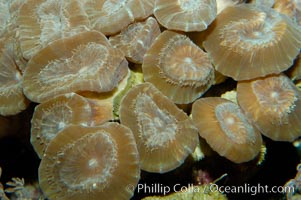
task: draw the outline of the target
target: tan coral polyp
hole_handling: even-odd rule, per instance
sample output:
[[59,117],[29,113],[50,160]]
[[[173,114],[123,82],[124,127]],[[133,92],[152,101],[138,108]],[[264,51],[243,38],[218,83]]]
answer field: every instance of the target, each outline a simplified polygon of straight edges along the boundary
[[116,48],[120,49],[125,55],[129,61],[140,64],[142,63],[144,55],[154,40],[161,32],[158,24],[155,18],[149,17],[148,19],[142,22],[137,22],[130,25],[120,33],[114,36],[111,36],[109,40],[112,45]]
[[214,151],[233,162],[240,163],[249,161],[255,158],[260,151],[262,142],[261,136],[258,130],[253,127],[247,120],[238,106],[238,105],[228,100],[218,97],[209,97],[205,98],[202,98],[194,102],[192,108],[192,118],[195,125],[199,131],[199,135],[204,138]]
[[154,0],[121,0],[117,1],[113,0],[86,0],[84,4],[85,10],[90,21],[91,27],[93,29],[101,32],[106,35],[111,35],[117,33],[128,26],[129,24],[146,18],[152,14],[154,5]]
[[159,35],[145,55],[142,66],[145,81],[150,82],[157,87],[160,91],[174,102],[178,104],[184,104],[192,102],[206,92],[213,83],[214,81],[214,69],[210,62],[206,53],[197,46],[187,37],[181,34],[171,31],[166,30]]
[[301,124],[301,93],[295,86],[288,77],[282,74],[278,75],[271,75],[264,78],[254,79],[256,80],[238,82],[237,89],[237,96],[238,102],[245,114],[254,124],[260,131],[264,135],[276,141],[292,141],[301,136],[301,132],[300,128]]
[[268,75],[268,74],[279,73],[287,69],[292,65],[294,58],[298,55],[301,45],[301,33],[297,26],[288,18],[267,7],[256,6],[249,4],[242,4],[237,6],[226,8],[223,12],[219,14],[206,39],[203,44],[205,49],[208,53],[217,71],[236,80],[247,80]]
[[81,200],[85,199],[94,200],[104,199],[121,200],[127,200],[131,198],[140,177],[139,158],[135,140],[130,129],[117,123],[106,123],[100,126],[87,127],[76,125],[68,126],[55,137],[49,145],[39,167],[39,183],[44,194],[48,199],[75,200]]
[[186,31],[184,32],[195,31],[202,31],[206,29],[211,22],[215,19],[217,11],[217,5],[215,0],[155,0],[154,14],[155,16],[161,25],[162,25],[168,29],[173,30]]
[[64,38],[69,37],[81,32],[88,30],[89,26],[89,21],[85,12],[81,6],[81,2],[78,0],[45,0],[47,1],[39,0],[27,0],[21,8],[18,18],[18,24],[19,26],[18,33],[22,53],[24,57],[28,60],[33,57],[36,53],[51,42],[55,40]]
[[193,152],[198,142],[198,136],[197,131],[189,117],[150,83],[143,83],[131,88],[123,98],[121,102],[120,111],[120,120],[122,124],[130,128],[135,136],[140,156],[141,169],[149,172],[164,173],[172,170],[181,165],[189,154]]
[[38,53],[30,60],[24,73],[23,90],[26,96],[31,100],[35,102],[42,102],[53,97],[54,96],[70,92],[84,91],[105,92],[111,91],[117,86],[120,81],[128,72],[128,64],[121,51],[112,47],[104,35],[95,31],[87,31],[65,39],[56,40]]
[[7,39],[8,38],[3,38],[0,42],[0,115],[6,116],[10,115],[14,115],[26,109],[29,104],[29,102],[23,94],[22,85],[23,78],[21,72],[19,71],[14,59],[13,46],[13,42]]
[[31,122],[31,137],[30,139],[31,143],[39,157],[42,158],[43,155],[49,143],[57,134],[61,130],[65,127],[69,125],[75,125],[79,124],[84,125],[91,125],[93,120],[92,115],[92,110],[88,102],[85,98],[78,95],[74,93],[68,93],[68,94],[57,96],[36,106],[33,115]]

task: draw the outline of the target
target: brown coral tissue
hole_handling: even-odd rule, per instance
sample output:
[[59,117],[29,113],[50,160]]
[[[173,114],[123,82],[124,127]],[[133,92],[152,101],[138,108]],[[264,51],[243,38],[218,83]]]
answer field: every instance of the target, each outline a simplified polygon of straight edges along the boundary
[[249,81],[244,81],[238,82],[237,89],[237,99],[240,106],[246,115],[255,125],[261,132],[264,135],[276,141],[292,141],[301,135],[301,93],[292,82],[289,78],[282,74],[278,75],[273,75]]
[[[133,191],[138,182],[140,175],[139,160],[138,153],[134,137],[130,129],[117,123],[107,123],[100,126],[90,127],[86,127],[78,125],[71,125],[62,130],[50,143],[41,162],[39,169],[39,182],[45,196],[50,199],[71,200],[82,200],[86,199],[95,200],[104,199],[121,200],[127,200],[133,195]],[[128,185],[133,186],[128,189]]]
[[138,150],[140,155],[141,169],[150,172],[164,173],[174,169],[182,164],[189,154],[193,152],[199,140],[196,127],[193,124],[191,119],[171,101],[150,83],[144,83],[136,86],[129,90],[122,100],[120,108],[120,119],[121,123],[127,126],[132,130],[137,142]]
[[262,142],[262,138],[258,130],[254,128],[252,124],[250,124],[238,105],[228,100],[218,97],[208,97],[206,98],[202,98],[194,102],[192,109],[192,117],[195,124],[199,131],[200,136],[204,138],[214,151],[215,151],[220,155],[225,157],[235,163],[240,163],[249,161],[255,158],[260,152]]
[[113,90],[128,72],[127,62],[124,57],[123,53],[117,49],[113,48],[105,36],[99,32],[93,31],[87,31],[68,38],[57,40],[52,43],[37,53],[28,63],[24,73],[23,90],[26,96],[31,100],[39,103],[58,95],[71,92],[82,91],[107,92]]
[[210,62],[207,53],[206,53],[196,45],[186,36],[173,31],[166,30],[159,35],[145,55],[142,66],[142,70],[144,75],[144,79],[146,82],[150,82],[174,102],[178,104],[184,104],[192,102],[206,92],[214,82],[214,69]]
[[301,32],[297,25],[291,21],[288,17],[277,12],[271,8],[249,4],[243,4],[229,7],[221,12],[216,19],[206,39],[203,44],[205,49],[208,53],[217,71],[236,80],[247,80],[268,75],[268,74],[279,73],[289,68],[298,54],[301,47]]

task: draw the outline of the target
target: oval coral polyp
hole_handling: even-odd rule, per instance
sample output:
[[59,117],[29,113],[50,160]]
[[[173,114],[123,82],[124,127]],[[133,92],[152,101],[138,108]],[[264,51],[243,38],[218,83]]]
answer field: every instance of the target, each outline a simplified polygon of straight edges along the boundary
[[55,97],[36,106],[33,115],[31,122],[31,137],[30,139],[31,143],[39,157],[42,158],[45,151],[47,147],[50,142],[56,135],[60,131],[67,126],[73,124],[90,125],[92,120],[92,111],[91,107],[86,99],[74,93],[69,93],[64,95],[60,95]]
[[[126,127],[116,123],[106,123],[100,126],[90,127],[86,127],[78,125],[71,125],[62,130],[50,143],[40,164],[39,171],[39,182],[42,190],[46,197],[50,199],[60,199],[64,200],[71,199],[78,200],[89,199],[93,200],[104,199],[121,199],[126,200],[130,199],[133,194],[133,190],[137,184],[140,177],[139,159],[136,144],[131,130]],[[130,184],[133,188],[127,188]],[[118,187],[118,192],[115,191]]]
[[123,98],[121,102],[120,111],[120,120],[122,124],[127,126],[132,130],[137,142],[138,150],[140,155],[141,169],[150,172],[164,173],[172,170],[181,165],[189,154],[193,152],[198,142],[198,136],[197,131],[193,124],[191,119],[170,100],[151,84],[149,83],[143,83],[131,88]]
[[188,32],[193,31],[202,31],[206,29],[211,22],[215,19],[217,12],[217,5],[215,0],[156,0],[154,10],[154,14],[158,21],[165,27],[170,30],[176,30]]
[[276,141],[292,141],[301,136],[301,132],[300,128],[301,124],[301,93],[291,81],[289,78],[282,74],[278,75],[273,75],[248,81],[244,81],[238,82],[237,89],[237,99],[240,106],[246,115],[262,133],[264,135]]
[[174,102],[178,104],[184,104],[192,102],[208,90],[214,81],[214,69],[206,53],[192,42],[187,36],[172,31],[166,30],[159,35],[145,55],[143,60],[142,69],[144,76],[144,80],[151,83]]
[[262,138],[258,130],[254,128],[252,124],[249,123],[239,106],[231,101],[218,97],[208,97],[206,98],[202,98],[194,102],[192,108],[192,118],[199,131],[200,136],[205,139],[212,149],[220,155],[225,157],[235,163],[240,163],[249,161],[255,158],[261,150]]
[[292,65],[293,61],[298,54],[301,47],[301,30],[289,18],[277,12],[271,8],[260,6],[256,6],[249,4],[242,4],[237,6],[229,7],[221,12],[216,19],[203,45],[214,65],[216,70],[225,75],[231,77],[236,80],[249,80],[259,77],[263,77],[267,75],[279,73],[287,69]]
[[64,38],[72,36],[84,31],[88,30],[89,25],[89,21],[84,9],[81,7],[82,3],[78,0],[46,0],[48,1],[40,0],[28,0],[24,2],[21,8],[17,19],[19,32],[18,36],[20,43],[20,47],[24,58],[28,60],[31,58],[43,48],[45,47],[53,41]]
[[155,0],[117,0],[119,1],[113,0],[86,0],[83,4],[91,25],[91,29],[99,31],[106,35],[112,35],[117,33],[128,26],[129,24],[146,18],[151,15],[152,15],[154,6]]
[[23,90],[26,96],[31,100],[35,102],[42,102],[54,96],[70,92],[86,91],[103,92],[107,92],[113,90],[128,72],[127,61],[126,61],[122,52],[112,47],[104,35],[95,31],[87,31],[65,39],[56,40],[36,54],[29,62],[24,73]]
[[161,32],[158,23],[155,18],[149,17],[148,19],[142,22],[137,22],[130,25],[124,29],[118,34],[109,38],[110,43],[116,48],[120,49],[125,55],[128,60],[132,62],[141,64],[143,62],[143,58],[146,52],[149,48],[155,39]]

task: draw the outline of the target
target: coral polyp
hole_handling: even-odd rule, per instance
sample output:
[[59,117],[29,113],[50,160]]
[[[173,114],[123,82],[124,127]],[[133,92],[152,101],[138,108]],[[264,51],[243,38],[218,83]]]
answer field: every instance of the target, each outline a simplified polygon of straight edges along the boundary
[[238,105],[228,100],[217,97],[207,97],[195,101],[192,108],[192,118],[199,131],[200,136],[204,138],[211,147],[215,151],[220,155],[225,157],[233,162],[238,163],[246,162],[252,160],[257,156],[261,149],[262,139],[260,133],[255,129],[253,125],[249,123],[246,117],[242,112]]
[[92,109],[87,99],[78,95],[74,93],[70,93],[58,96],[36,106],[31,122],[31,143],[41,159],[49,143],[56,135],[60,131],[69,125],[88,125],[92,124]]
[[156,0],[154,11],[155,16],[162,25],[168,29],[173,30],[186,31],[184,32],[195,31],[201,31],[207,29],[208,25],[215,19],[217,11],[217,5],[215,0]]
[[218,15],[216,22],[203,44],[217,71],[236,80],[247,80],[268,75],[268,74],[279,73],[287,69],[292,65],[294,58],[298,55],[301,45],[301,33],[299,28],[288,18],[267,7],[244,4],[227,8]]
[[89,19],[92,29],[99,31],[106,35],[111,35],[115,34],[119,32],[135,21],[138,21],[146,18],[152,14],[154,6],[155,0],[121,0],[117,1],[113,0],[87,0],[83,2],[83,6]]
[[[21,48],[22,53],[24,57],[28,60],[32,57],[51,42],[55,40],[64,38],[72,36],[84,31],[88,30],[89,22],[85,12],[81,6],[80,1],[76,0],[66,0],[62,1],[58,0],[49,0],[45,1],[39,0],[27,0],[21,8],[20,13],[18,17],[19,33],[20,33],[19,37]],[[29,16],[28,13],[32,13]]]
[[55,41],[35,55],[28,63],[24,73],[23,90],[26,96],[31,100],[35,102],[42,102],[54,96],[70,92],[86,91],[105,92],[113,90],[127,73],[128,71],[127,63],[122,52],[117,49],[113,48],[103,34],[95,31],[88,31],[68,38]]
[[[204,191],[213,184],[238,186],[243,183],[262,181],[263,177],[276,183],[285,182],[282,178],[292,176],[290,164],[279,170],[287,157],[292,162],[300,160],[301,114],[301,69],[300,65],[301,35],[301,0],[0,0],[0,165],[3,173],[0,182],[0,198],[8,199],[91,200],[123,200],[153,199],[173,199],[258,199],[274,199],[274,193],[256,195],[244,193],[236,194]],[[189,185],[188,189],[203,191],[193,192],[176,190]],[[156,186],[168,187],[169,191],[158,191]],[[32,185],[30,190],[24,183]]]
[[[135,188],[140,176],[139,159],[137,150],[135,140],[130,129],[116,123],[106,123],[101,126],[89,127],[85,127],[77,125],[69,126],[60,132],[50,143],[41,162],[39,169],[39,182],[45,196],[51,199],[72,199],[76,200],[89,199],[129,199],[133,194],[133,190],[129,190],[126,186],[131,185]],[[116,188],[118,188],[118,192],[116,194]]]
[[189,117],[157,89],[151,83],[144,83],[136,86],[129,90],[122,100],[120,110],[120,118],[121,124],[129,127],[133,132],[136,139],[140,156],[141,168],[146,171],[164,173],[172,170],[178,167],[182,164],[189,154],[193,152],[198,142],[197,130]]
[[132,62],[142,64],[144,55],[151,45],[155,39],[161,32],[158,23],[155,18],[149,17],[148,19],[142,22],[137,22],[130,25],[125,29],[123,29],[119,34],[110,37],[109,41],[114,47],[119,49],[125,54],[126,58]]
[[178,104],[182,104],[191,103],[207,91],[214,81],[214,70],[206,53],[196,45],[186,36],[172,31],[166,30],[159,35],[145,55],[142,66],[145,81],[153,84],[165,95],[169,97],[172,101]]
[[249,81],[243,81],[238,83],[237,90],[238,103],[246,115],[264,135],[274,140],[281,141],[292,141],[301,136],[301,132],[300,128],[301,122],[300,115],[301,109],[300,103],[301,93],[289,79],[289,78],[282,74],[278,75],[273,75]]

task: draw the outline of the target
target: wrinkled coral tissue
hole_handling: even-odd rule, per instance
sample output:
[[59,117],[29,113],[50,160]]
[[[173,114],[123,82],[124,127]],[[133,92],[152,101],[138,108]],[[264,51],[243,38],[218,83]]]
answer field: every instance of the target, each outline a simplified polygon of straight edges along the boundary
[[[21,141],[35,151],[35,159],[39,160],[39,168],[35,170],[35,190],[26,189],[27,180],[14,178],[7,184],[18,189],[12,190],[1,184],[0,199],[96,199],[101,200],[138,199],[163,193],[152,191],[141,192],[139,183],[144,184],[176,183],[184,179],[183,183],[202,184],[194,175],[203,170],[211,181],[221,176],[231,180],[231,170],[235,169],[246,181],[265,166],[265,160],[271,152],[269,144],[295,144],[301,135],[301,91],[295,84],[301,76],[300,59],[301,37],[301,0],[254,1],[222,0],[9,0],[0,0],[0,142],[6,138],[14,138]],[[221,94],[228,91],[232,91],[234,101],[226,100]],[[2,176],[10,166],[1,160]],[[239,184],[241,180],[233,179],[231,184]]]

